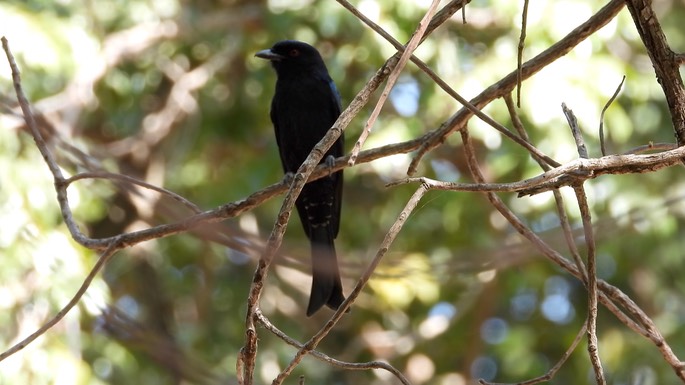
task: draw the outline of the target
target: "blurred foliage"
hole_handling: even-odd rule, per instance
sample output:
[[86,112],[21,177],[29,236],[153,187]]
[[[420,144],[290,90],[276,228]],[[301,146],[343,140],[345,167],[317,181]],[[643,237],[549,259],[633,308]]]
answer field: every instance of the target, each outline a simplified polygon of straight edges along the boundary
[[[346,105],[385,59],[394,53],[392,47],[334,1],[289,0],[251,1],[108,0],[93,2],[28,0],[0,2],[1,28],[22,68],[24,89],[56,134],[53,143],[65,172],[74,174],[88,165],[137,177],[173,190],[206,209],[241,198],[283,178],[268,113],[275,77],[268,65],[253,58],[253,53],[287,37],[308,41],[320,49]],[[540,375],[551,367],[571,343],[585,319],[586,294],[581,284],[544,260],[478,194],[431,192],[419,205],[353,309],[320,346],[320,350],[345,361],[387,360],[418,383],[462,385],[476,380],[519,381]],[[243,343],[245,302],[257,256],[281,203],[275,199],[242,216],[203,231],[148,242],[120,252],[94,282],[81,303],[58,325],[22,351],[0,363],[0,384],[234,384],[236,355]],[[4,350],[25,337],[57,312],[75,292],[98,256],[73,242],[61,219],[50,176],[20,118],[10,110],[12,91],[8,66],[2,63],[0,74],[3,114],[0,118],[0,242],[4,264],[0,274],[0,345]],[[611,153],[620,153],[650,142],[674,142],[666,103],[626,9],[608,26],[523,84],[519,113],[535,146],[561,162],[576,158],[575,147],[560,107],[563,101],[576,113],[593,156],[599,156],[598,125],[601,110],[625,74],[625,87],[604,118]],[[600,276],[628,293],[655,321],[677,354],[685,356],[685,290],[682,240],[685,236],[684,186],[681,168],[671,168],[653,174],[605,176],[587,183],[598,242]],[[502,0],[476,0],[466,8],[466,25],[459,14],[436,31],[416,52],[454,88],[469,98],[515,69],[522,2]],[[416,186],[384,187],[385,183],[404,177],[410,155],[397,155],[347,169],[343,221],[337,245],[340,254],[348,293]],[[85,180],[70,188],[70,202],[84,231],[100,238],[181,218],[189,213],[173,201],[139,189],[100,180]],[[297,218],[293,218],[278,262],[268,280],[262,302],[264,313],[285,333],[304,342],[326,321],[326,310],[308,320],[303,313],[309,288],[308,247]],[[366,148],[408,140],[437,127],[460,107],[410,63],[371,135]],[[600,353],[611,384],[650,384],[676,382],[654,345],[629,330],[603,308],[599,320]],[[530,2],[525,58],[533,57],[584,21],[603,4],[589,0]],[[514,181],[541,173],[528,154],[475,118],[469,124],[485,172],[491,181]],[[426,9],[428,1],[363,0],[354,4],[401,41],[407,40]],[[514,211],[558,250],[567,253],[550,193],[523,199],[501,194]],[[470,181],[456,135],[422,161],[418,174],[449,181]],[[311,383],[397,383],[386,372],[347,372],[307,357],[295,373]],[[257,383],[268,383],[291,359],[294,349],[261,329]],[[684,2],[665,0],[654,3],[674,50],[685,51]],[[592,384],[592,373],[583,341],[551,384]],[[350,148],[372,107],[367,107],[346,131]],[[510,127],[504,102],[497,99],[485,111]],[[563,189],[570,215],[581,237],[574,197]]]

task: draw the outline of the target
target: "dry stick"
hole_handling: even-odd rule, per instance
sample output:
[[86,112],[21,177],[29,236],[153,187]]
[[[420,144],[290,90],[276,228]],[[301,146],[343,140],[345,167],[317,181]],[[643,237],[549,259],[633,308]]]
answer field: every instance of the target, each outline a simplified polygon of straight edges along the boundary
[[570,126],[573,137],[576,144],[578,153],[580,158],[585,159],[589,158],[586,146],[579,125],[578,127],[577,119],[573,112],[567,107],[565,103],[562,103],[561,107],[569,125]]
[[620,83],[610,99],[607,102],[601,111],[599,127],[599,134],[600,144],[602,156],[606,156],[606,149],[604,131],[603,127],[604,125],[604,115],[606,111],[618,95],[621,89],[626,78],[624,75]]
[[[316,350],[313,350],[308,353],[319,360],[334,366],[349,370],[360,370],[381,369],[387,371],[399,379],[405,385],[410,385],[409,380],[397,369],[388,363],[379,361],[373,361],[362,363],[354,363],[338,360]],[[255,314],[257,321],[268,330],[288,344],[296,348],[301,349],[305,346],[283,332],[270,322],[266,316],[259,310]]]
[[365,270],[347,299],[341,305],[324,327],[318,332],[298,351],[296,355],[290,363],[278,376],[272,383],[272,385],[279,385],[292,371],[305,355],[315,349],[318,344],[332,329],[361,292],[380,262],[387,252],[416,206],[423,196],[428,190],[428,186],[421,184],[417,189],[404,207],[384,238],[374,258]]
[[685,54],[683,53],[678,53],[680,54],[675,54],[674,59],[679,65],[681,65],[685,64]]
[[[534,156],[543,159],[549,164],[553,166],[560,166],[557,162],[547,156],[534,147],[512,134],[502,125],[483,112],[477,107],[472,104],[453,89],[422,61],[416,57],[412,55],[411,60],[439,86],[443,90],[481,120],[526,149]],[[342,5],[390,43],[401,52],[404,50],[404,46],[381,27],[369,19],[346,0],[337,0]],[[471,0],[462,0],[460,1],[453,1],[444,8],[435,16],[434,20],[444,13],[445,8],[454,13],[461,4],[469,2]],[[423,135],[427,140],[432,138],[432,133],[427,133],[430,135]],[[413,174],[415,170],[410,166],[408,173],[409,175]],[[427,30],[430,32],[433,21]],[[442,123],[441,127],[444,127],[446,123]]]
[[553,367],[548,370],[544,375],[528,380],[511,384],[507,383],[498,383],[488,382],[482,379],[478,382],[483,385],[533,385],[544,382],[547,382],[554,378],[554,377],[558,371],[568,359],[579,343],[582,339],[587,329],[587,319],[574,339],[572,343]]
[[676,138],[679,146],[685,145],[685,87],[680,72],[680,63],[676,55],[669,46],[664,33],[653,9],[651,0],[626,0],[627,7],[630,12],[637,30],[645,46],[653,66],[658,82],[662,89],[667,101]]
[[23,349],[63,319],[72,308],[76,306],[89,287],[95,277],[120,247],[116,242],[112,242],[108,248],[100,254],[98,260],[84,280],[80,287],[72,298],[54,317],[44,324],[33,333],[0,354],[0,361],[5,359]]
[[[75,227],[70,229],[73,238],[84,247],[95,250],[104,250],[116,238],[120,244],[124,247],[139,243],[148,240],[165,237],[189,230],[199,225],[213,223],[237,216],[256,207],[268,200],[287,191],[289,186],[284,180],[273,184],[253,193],[242,199],[225,204],[217,208],[193,215],[178,221],[128,233],[119,234],[115,237],[109,237],[96,239],[87,237]],[[363,151],[360,153],[357,163],[365,163],[394,154],[408,153],[417,149],[426,138],[420,137],[415,139]],[[326,165],[317,166],[309,180],[313,180],[329,175],[331,169]],[[89,172],[83,175],[79,174],[64,180],[64,183],[56,186],[58,192],[62,189],[66,190],[66,185],[84,177],[88,177]],[[333,172],[347,167],[347,157],[342,157],[337,159],[333,167]],[[124,175],[113,178],[118,179],[129,179]],[[133,179],[128,181],[135,183]]]
[[643,152],[647,152],[656,150],[660,150],[665,151],[672,150],[678,147],[675,143],[656,143],[650,142],[649,144],[645,145],[638,146],[627,151],[622,154],[638,154]]
[[[580,211],[587,248],[587,274],[586,287],[588,291],[588,311],[587,322],[588,352],[595,375],[597,385],[605,385],[606,382],[599,354],[599,349],[597,337],[597,327],[598,301],[597,286],[596,263],[596,245],[589,206],[587,200],[586,192],[583,187],[583,182],[572,185]],[[572,111],[562,102],[562,109],[567,119],[573,136],[577,146],[578,153],[580,158],[587,158],[588,155],[581,129],[578,125],[576,117]]]
[[436,10],[440,0],[433,0],[428,10],[420,22],[413,36],[402,53],[397,64],[389,76],[380,97],[360,136],[352,149],[349,161],[350,166],[354,165],[359,153],[379,115],[382,108],[403,69],[422,39],[427,29],[429,22]]
[[599,355],[599,349],[597,335],[598,294],[597,289],[596,260],[596,247],[592,225],[591,216],[586,194],[582,185],[576,185],[574,189],[581,215],[587,249],[587,279],[588,301],[587,335],[588,337],[588,351],[595,374],[596,383],[599,385],[606,385],[601,361]]
[[[564,186],[570,186],[575,182],[582,180],[593,179],[604,174],[610,174],[643,173],[656,171],[677,164],[685,153],[685,148],[679,146],[678,148],[660,153],[640,155],[611,155],[601,158],[577,159],[539,175],[522,181],[506,183],[490,183],[482,182],[470,183],[446,182],[424,177],[411,177],[389,183],[388,186],[393,186],[414,183],[427,183],[432,189],[456,191],[489,192],[509,192],[528,193],[533,190],[535,194]],[[569,180],[562,180],[567,176]]]
[[[532,59],[523,64],[521,68],[521,75],[524,80],[530,77],[549,64],[567,53],[577,45],[612,20],[625,5],[625,0],[611,0],[605,6],[559,41]],[[431,133],[431,137],[423,144],[410,164],[408,174],[413,175],[418,168],[418,164],[427,153],[444,142],[449,135],[464,125],[473,114],[469,109],[461,109],[436,130]],[[493,100],[510,92],[516,85],[518,71],[514,71],[496,83],[487,88],[480,94],[471,100],[471,104],[478,108],[482,108]]]
[[517,105],[520,109],[521,105],[521,93],[522,77],[521,72],[522,65],[523,51],[525,46],[525,42],[527,25],[527,19],[529,0],[524,0],[524,4],[522,14],[522,21],[521,32],[519,40],[517,58]]
[[580,276],[579,278],[586,286],[588,281],[587,270],[583,262],[576,244],[571,226],[566,211],[563,198],[559,190],[554,188],[553,192],[555,199],[555,203],[557,212],[567,246],[576,266]]

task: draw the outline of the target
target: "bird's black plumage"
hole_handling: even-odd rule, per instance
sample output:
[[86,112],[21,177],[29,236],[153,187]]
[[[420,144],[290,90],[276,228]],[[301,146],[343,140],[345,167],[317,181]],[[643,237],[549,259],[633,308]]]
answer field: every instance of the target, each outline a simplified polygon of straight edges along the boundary
[[[286,40],[276,43],[272,48],[258,52],[255,56],[270,60],[277,74],[277,80],[270,113],[284,171],[288,173],[295,173],[314,147],[328,131],[341,113],[341,106],[339,94],[318,51],[310,45],[299,41]],[[334,243],[339,230],[343,177],[341,170],[331,175],[306,184],[296,202],[296,207],[305,232],[311,243],[313,281],[307,312],[308,317],[325,305],[337,309],[344,299]],[[342,134],[322,159],[342,156],[344,151],[344,140]]]

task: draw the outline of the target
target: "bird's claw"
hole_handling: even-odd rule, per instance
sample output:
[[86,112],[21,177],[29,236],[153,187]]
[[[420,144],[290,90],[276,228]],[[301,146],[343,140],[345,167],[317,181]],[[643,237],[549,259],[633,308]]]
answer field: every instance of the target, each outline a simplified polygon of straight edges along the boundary
[[335,165],[335,157],[332,155],[328,155],[325,160],[325,164],[327,165],[328,169],[328,177],[331,177],[333,173],[333,169]]
[[284,176],[284,181],[287,185],[291,185],[294,179],[295,175],[295,173],[291,172],[286,172]]

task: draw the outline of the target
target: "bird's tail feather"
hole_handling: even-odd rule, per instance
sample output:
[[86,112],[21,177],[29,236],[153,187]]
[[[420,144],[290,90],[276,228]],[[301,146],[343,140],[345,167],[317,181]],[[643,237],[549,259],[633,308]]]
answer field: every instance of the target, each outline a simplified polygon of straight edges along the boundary
[[334,243],[333,238],[326,227],[322,226],[311,233],[312,284],[310,298],[306,315],[310,316],[320,309],[324,305],[336,310],[345,299],[343,292]]

